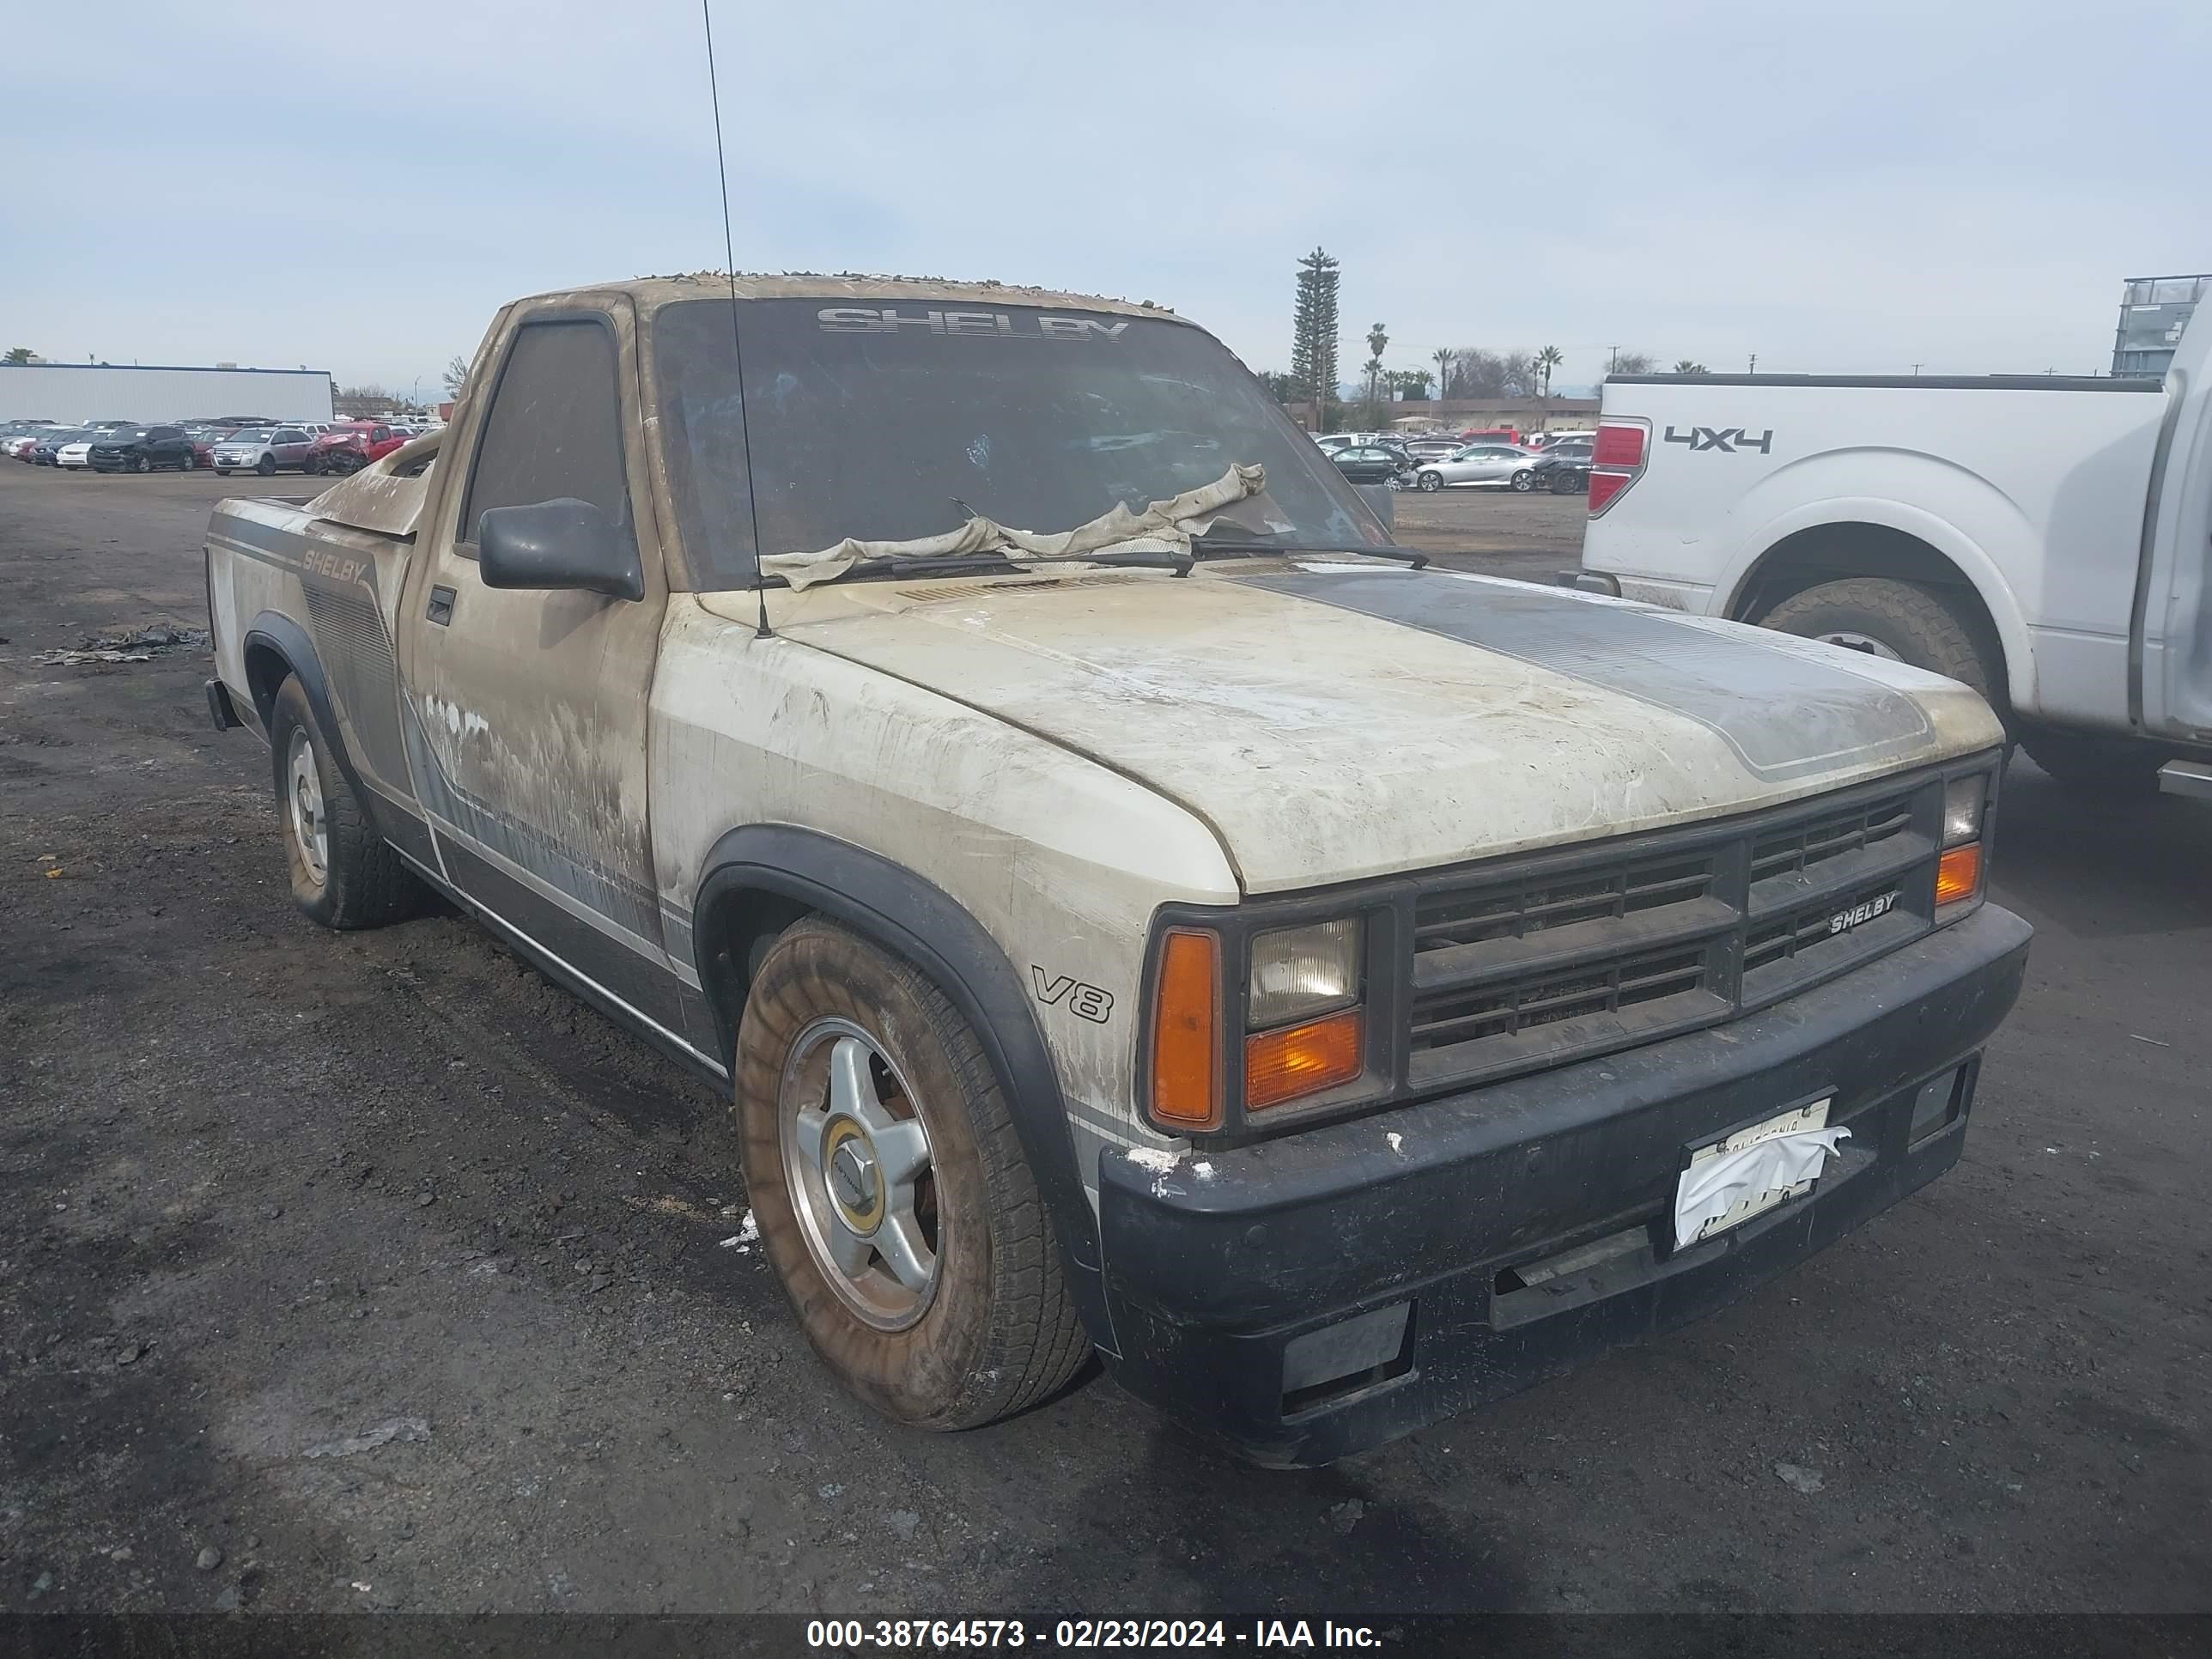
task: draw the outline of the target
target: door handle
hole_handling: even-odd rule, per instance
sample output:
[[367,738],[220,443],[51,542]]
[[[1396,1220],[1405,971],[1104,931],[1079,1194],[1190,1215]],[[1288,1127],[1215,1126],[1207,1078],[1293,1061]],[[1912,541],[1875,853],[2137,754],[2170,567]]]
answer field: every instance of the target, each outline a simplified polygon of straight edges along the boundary
[[427,621],[440,626],[449,626],[456,599],[456,589],[447,586],[437,586],[431,588],[426,614]]

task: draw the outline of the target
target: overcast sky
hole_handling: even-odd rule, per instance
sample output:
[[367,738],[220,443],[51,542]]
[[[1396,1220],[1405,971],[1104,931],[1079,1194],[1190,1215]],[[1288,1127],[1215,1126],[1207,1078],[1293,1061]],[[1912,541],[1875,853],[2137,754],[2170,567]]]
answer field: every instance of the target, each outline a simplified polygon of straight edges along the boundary
[[[1419,365],[1439,345],[1565,349],[1564,385],[1593,379],[1613,343],[1725,368],[1866,372],[2096,371],[2106,366],[2123,276],[2212,270],[2211,5],[2148,3],[2110,9],[1996,0],[1902,4],[1614,4],[1598,0],[1376,7],[1287,0],[1129,0],[1114,6],[714,0],[739,267],[978,276],[1158,300],[1207,323],[1256,368],[1286,367],[1294,261],[1318,242],[1340,259],[1347,379],[1372,320],[1389,325],[1392,366]],[[0,171],[0,335],[57,360],[310,366],[426,394],[506,298],[605,277],[721,265],[722,241],[697,0],[441,0],[301,7],[112,2],[9,6],[0,73],[9,157]]]

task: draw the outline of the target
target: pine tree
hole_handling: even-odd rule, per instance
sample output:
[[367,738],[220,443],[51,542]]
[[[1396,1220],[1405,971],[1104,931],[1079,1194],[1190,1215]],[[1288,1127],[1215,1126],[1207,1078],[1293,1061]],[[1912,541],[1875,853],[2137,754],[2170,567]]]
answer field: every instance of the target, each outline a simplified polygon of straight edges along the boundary
[[1316,426],[1325,425],[1327,407],[1334,400],[1337,383],[1339,346],[1338,292],[1340,272],[1338,262],[1319,247],[1298,261],[1291,374],[1295,380],[1313,398]]

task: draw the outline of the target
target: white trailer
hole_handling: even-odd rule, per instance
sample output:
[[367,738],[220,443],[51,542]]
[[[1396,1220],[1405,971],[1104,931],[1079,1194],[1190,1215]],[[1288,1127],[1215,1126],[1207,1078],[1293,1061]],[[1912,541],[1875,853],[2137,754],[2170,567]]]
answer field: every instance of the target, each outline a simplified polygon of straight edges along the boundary
[[119,419],[152,422],[241,414],[285,422],[327,421],[332,418],[332,377],[325,370],[47,363],[0,367],[0,420],[49,419],[64,423]]

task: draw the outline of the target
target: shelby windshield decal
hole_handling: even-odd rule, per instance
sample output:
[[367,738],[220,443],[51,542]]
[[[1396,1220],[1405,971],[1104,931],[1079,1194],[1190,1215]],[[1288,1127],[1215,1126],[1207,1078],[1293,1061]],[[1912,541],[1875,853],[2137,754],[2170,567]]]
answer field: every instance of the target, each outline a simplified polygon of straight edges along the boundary
[[1829,918],[1828,927],[1831,936],[1841,934],[1857,926],[1888,913],[1899,900],[1899,891],[1893,890],[1834,915]]
[[895,332],[912,331],[938,335],[980,336],[1006,338],[1117,339],[1128,325],[1127,319],[1109,322],[1094,318],[1028,314],[1017,316],[994,312],[926,310],[902,310],[894,306],[879,308],[831,307],[817,311],[817,325],[823,332]]

